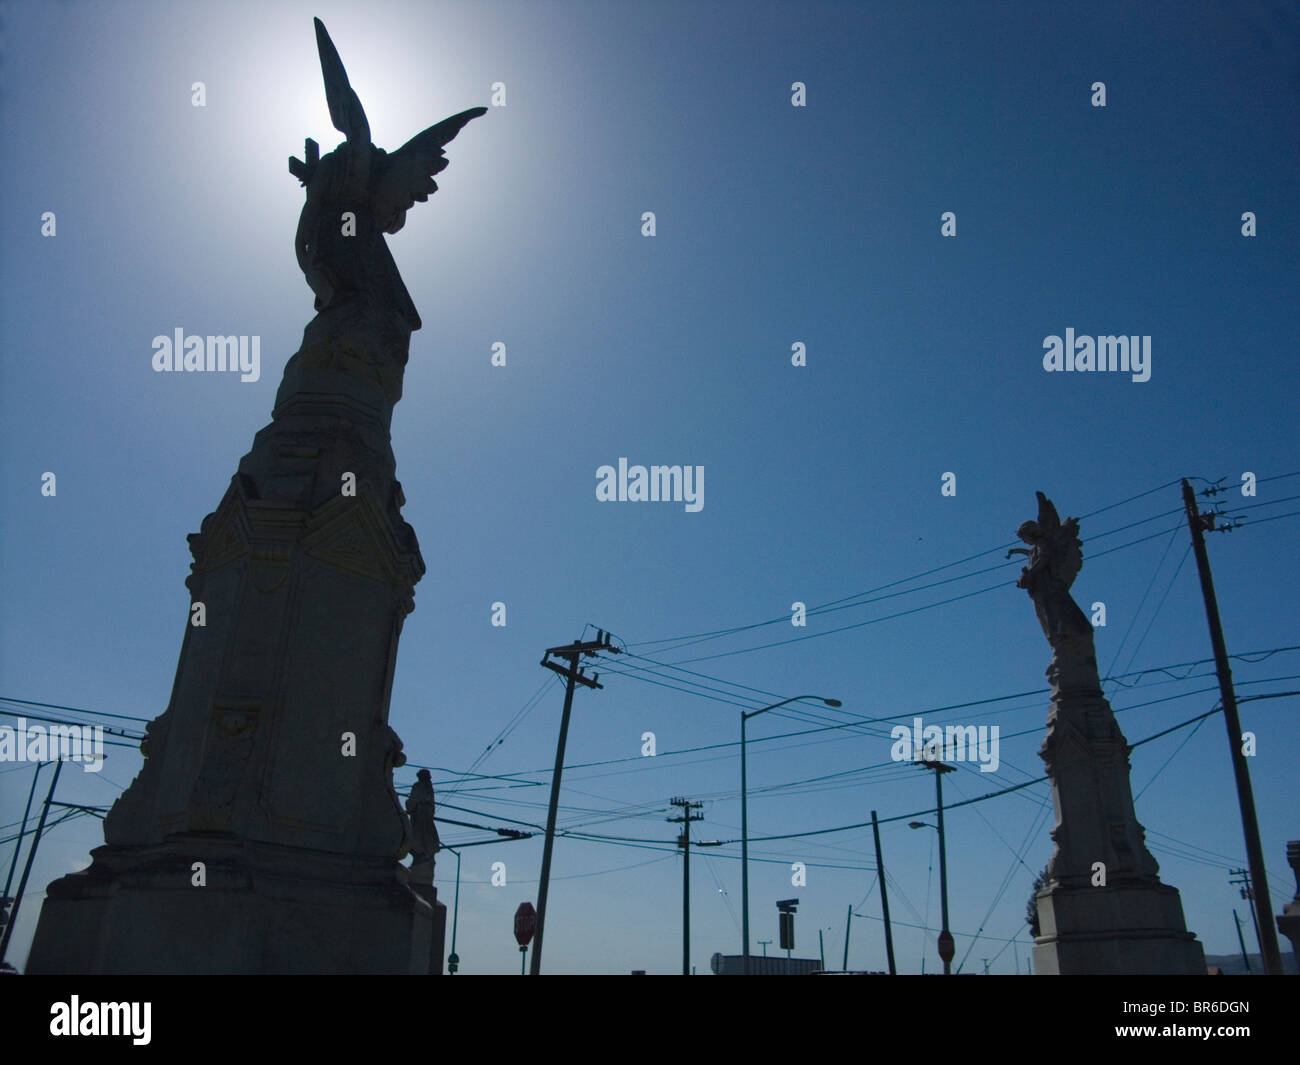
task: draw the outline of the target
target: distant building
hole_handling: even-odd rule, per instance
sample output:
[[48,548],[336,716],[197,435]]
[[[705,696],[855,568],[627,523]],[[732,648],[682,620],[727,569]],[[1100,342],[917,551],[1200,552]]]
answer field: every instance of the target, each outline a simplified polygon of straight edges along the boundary
[[[1206,955],[1207,968],[1218,969],[1218,975],[1264,975],[1263,959],[1259,953],[1249,954],[1250,966],[1249,970],[1245,967],[1240,953],[1221,955]],[[1299,975],[1295,953],[1283,951],[1281,955],[1284,974]]]
[[[796,958],[750,955],[749,962],[751,975],[806,975],[822,969],[822,962],[818,959]],[[716,952],[711,958],[710,967],[715,975],[743,975],[745,971],[745,959],[743,955],[725,955]]]

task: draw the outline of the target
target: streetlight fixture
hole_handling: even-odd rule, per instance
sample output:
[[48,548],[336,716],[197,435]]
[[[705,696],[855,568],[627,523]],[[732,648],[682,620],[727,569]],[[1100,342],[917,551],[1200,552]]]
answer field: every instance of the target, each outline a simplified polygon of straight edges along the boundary
[[831,708],[839,708],[843,705],[838,699],[809,695],[800,695],[751,711],[741,711],[741,791],[742,813],[742,858],[743,970],[746,975],[750,974],[749,897],[748,874],[747,782],[746,741],[746,726],[748,719],[797,701],[810,699],[817,700]]

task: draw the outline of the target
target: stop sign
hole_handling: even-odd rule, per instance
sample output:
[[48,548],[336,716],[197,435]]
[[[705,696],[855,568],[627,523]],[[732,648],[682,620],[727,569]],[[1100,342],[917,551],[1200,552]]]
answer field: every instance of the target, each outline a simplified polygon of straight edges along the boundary
[[938,939],[938,952],[940,957],[945,963],[949,963],[952,959],[955,952],[954,941],[950,932],[946,929],[940,932]]
[[521,948],[526,948],[535,934],[537,923],[537,914],[531,902],[522,902],[514,915],[514,934],[517,942]]

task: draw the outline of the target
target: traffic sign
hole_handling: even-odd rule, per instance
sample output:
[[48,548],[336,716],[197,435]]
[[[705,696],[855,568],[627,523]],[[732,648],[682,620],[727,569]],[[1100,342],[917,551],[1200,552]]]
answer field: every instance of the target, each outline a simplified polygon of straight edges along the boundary
[[953,938],[951,934],[948,930],[944,929],[940,934],[938,938],[938,952],[941,959],[946,963],[950,963],[955,953],[955,947]]
[[514,934],[517,942],[521,949],[526,949],[535,934],[537,926],[537,914],[531,902],[522,902],[514,915]]

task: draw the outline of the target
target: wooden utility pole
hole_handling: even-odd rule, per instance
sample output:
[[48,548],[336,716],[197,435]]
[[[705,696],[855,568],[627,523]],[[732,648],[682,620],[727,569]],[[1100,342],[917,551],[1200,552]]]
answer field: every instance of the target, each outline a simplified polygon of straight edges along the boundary
[[702,803],[690,801],[681,797],[675,797],[669,802],[673,806],[682,809],[682,816],[666,819],[670,822],[683,824],[683,828],[677,844],[683,849],[683,950],[682,975],[690,975],[690,913],[689,870],[690,822],[702,820],[702,814],[692,814],[702,808]]
[[896,975],[896,970],[893,946],[891,924],[887,896],[885,869],[883,862],[877,816],[876,810],[872,810],[872,824],[878,875],[881,889],[884,929],[889,975]]
[[943,800],[942,793],[942,774],[955,771],[955,767],[936,761],[922,759],[919,764],[924,768],[935,771],[937,803],[937,829],[939,837],[941,905],[942,930],[939,937],[938,948],[943,964],[943,973],[950,976],[953,951],[952,938],[948,924],[948,904]]
[[38,846],[42,836],[61,770],[63,761],[57,759],[52,780],[45,800],[15,897],[0,942],[0,965],[4,961],[16,923],[19,910],[26,888]]
[[[540,664],[567,679],[567,685],[552,781],[538,898],[536,931],[530,969],[530,975],[540,975],[540,969],[550,873],[562,770],[574,690],[577,684],[596,689],[603,688],[598,682],[598,674],[587,678],[584,669],[578,667],[578,659],[584,655],[591,657],[602,651],[621,653],[611,643],[607,634],[600,630],[596,641],[578,642],[569,645],[547,649]],[[552,655],[568,663],[562,666],[550,660]]]
[[842,971],[848,972],[848,960],[852,913],[853,906],[850,904],[847,911],[843,960],[842,967]]
[[1251,881],[1255,889],[1257,914],[1265,974],[1282,975],[1283,971],[1267,882],[1265,866],[1249,772],[1242,748],[1242,732],[1204,536],[1204,529],[1214,527],[1215,514],[1200,515],[1194,492],[1187,480],[1182,479],[1182,492],[1199,573],[1216,666],[1232,762],[1239,799]]
[[1233,915],[1240,946],[1242,959],[1247,973],[1251,973],[1251,968],[1242,933],[1240,920],[1234,907]]

